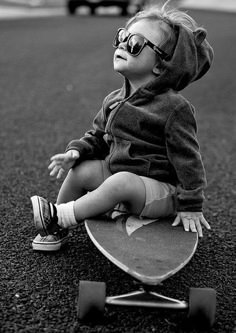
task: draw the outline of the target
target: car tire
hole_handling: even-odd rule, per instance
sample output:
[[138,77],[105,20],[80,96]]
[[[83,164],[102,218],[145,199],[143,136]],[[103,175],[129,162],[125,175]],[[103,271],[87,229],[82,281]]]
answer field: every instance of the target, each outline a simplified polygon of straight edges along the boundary
[[121,16],[127,16],[128,12],[127,8],[128,10],[128,8],[126,5],[125,7],[121,7]]
[[67,13],[70,15],[74,15],[76,12],[76,6],[69,1],[67,4]]
[[90,11],[91,15],[95,15],[96,13],[96,7],[94,6],[90,6]]

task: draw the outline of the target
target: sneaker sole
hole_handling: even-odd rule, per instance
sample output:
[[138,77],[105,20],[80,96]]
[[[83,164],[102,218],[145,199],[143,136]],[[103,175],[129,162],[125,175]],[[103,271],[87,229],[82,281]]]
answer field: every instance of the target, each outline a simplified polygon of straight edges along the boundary
[[52,251],[56,251],[60,250],[63,246],[67,244],[68,240],[68,236],[61,239],[56,242],[36,242],[34,241],[32,242],[32,246],[33,250],[38,251],[48,251],[48,252]]
[[48,234],[48,233],[44,225],[42,214],[41,204],[39,198],[38,200],[38,196],[35,196],[31,197],[32,206],[33,206],[34,219],[34,223],[37,230],[40,234],[42,236],[47,236]]

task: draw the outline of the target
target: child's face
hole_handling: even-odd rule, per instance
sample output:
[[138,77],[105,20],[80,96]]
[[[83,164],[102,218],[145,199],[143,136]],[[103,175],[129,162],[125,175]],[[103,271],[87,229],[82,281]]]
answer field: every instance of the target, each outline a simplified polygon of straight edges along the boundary
[[[139,55],[135,57],[128,53],[126,49],[126,41],[121,43],[115,51],[113,60],[114,70],[118,72],[124,76],[131,81],[138,80],[143,83],[147,82],[155,77],[153,70],[157,62],[157,56],[155,52],[149,47],[145,46]],[[162,35],[159,26],[158,22],[155,22],[143,19],[134,23],[127,28],[130,33],[137,33],[142,35],[154,44],[158,46],[161,42]]]

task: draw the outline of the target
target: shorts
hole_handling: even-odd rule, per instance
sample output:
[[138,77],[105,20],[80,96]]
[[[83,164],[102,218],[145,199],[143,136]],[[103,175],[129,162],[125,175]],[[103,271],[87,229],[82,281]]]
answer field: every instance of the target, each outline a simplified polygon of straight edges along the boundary
[[[146,198],[144,207],[141,213],[140,212],[140,217],[151,218],[157,218],[170,216],[176,214],[176,187],[170,184],[158,181],[149,177],[139,176],[143,182],[145,187],[146,193]],[[110,176],[112,176],[107,166],[105,161],[101,161],[102,165],[103,178],[104,180]],[[121,203],[115,207],[115,211],[118,211],[123,213],[127,213],[129,212],[125,205],[126,204]]]
[[140,176],[140,177],[144,183],[146,191],[146,198],[145,205],[140,215],[142,217],[151,218],[155,218],[171,216],[176,214],[176,187],[170,184],[158,181],[154,179],[146,177]]

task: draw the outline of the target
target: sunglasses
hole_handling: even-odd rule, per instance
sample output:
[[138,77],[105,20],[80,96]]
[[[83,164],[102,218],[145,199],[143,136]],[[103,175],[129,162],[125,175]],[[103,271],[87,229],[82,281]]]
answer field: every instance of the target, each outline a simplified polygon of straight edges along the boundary
[[166,60],[169,58],[169,55],[147,39],[143,36],[141,34],[135,33],[130,33],[124,28],[120,28],[117,32],[115,37],[113,41],[113,47],[118,48],[121,42],[122,43],[126,42],[126,49],[129,54],[135,57],[138,56],[146,45],[150,47],[153,50],[159,55],[161,59]]

